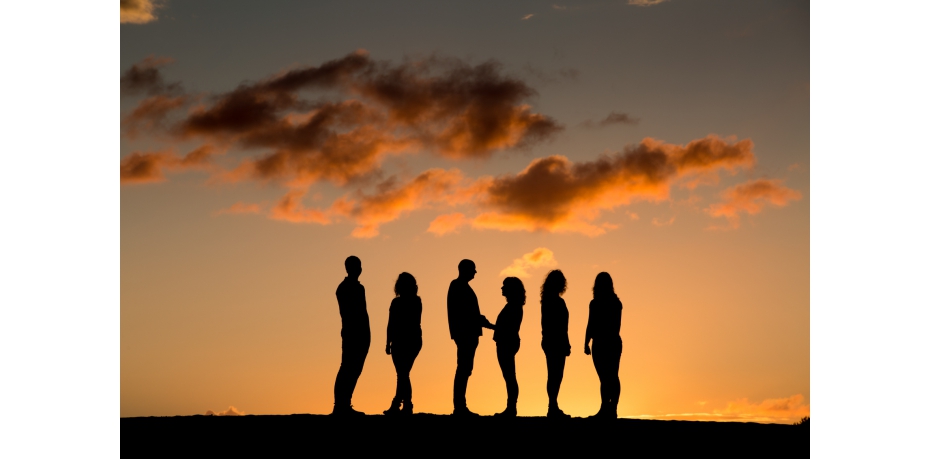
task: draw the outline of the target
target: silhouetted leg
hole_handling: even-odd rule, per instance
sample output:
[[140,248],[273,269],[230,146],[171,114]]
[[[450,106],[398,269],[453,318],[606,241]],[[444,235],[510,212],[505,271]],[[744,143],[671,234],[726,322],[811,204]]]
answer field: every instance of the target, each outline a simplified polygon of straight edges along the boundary
[[601,414],[604,410],[615,415],[620,392],[619,372],[619,362],[621,351],[621,345],[610,343],[604,344],[596,341],[592,350],[592,355],[595,366],[601,385]]
[[453,398],[454,408],[459,409],[463,409],[467,408],[466,397],[467,384],[473,368],[475,354],[479,339],[475,336],[474,340],[460,340],[456,341],[457,351],[457,366],[454,379]]
[[547,364],[548,375],[547,386],[547,392],[549,399],[549,407],[558,409],[558,397],[564,373],[565,357],[562,353],[545,353]]
[[601,404],[597,414],[601,415],[607,410],[610,404],[612,388],[612,382],[609,377],[609,365],[605,356],[605,352],[602,347],[595,345],[592,351],[592,355],[594,366],[600,382],[600,392]]
[[364,365],[365,360],[369,351],[370,339],[350,340],[343,339],[342,360],[336,379],[334,390],[335,404],[338,406],[346,407],[351,405],[351,399]]
[[499,363],[505,383],[507,392],[507,410],[515,409],[519,393],[519,389],[515,373],[515,355],[518,350],[511,347],[504,347],[498,346],[497,351],[497,355]]
[[399,348],[395,346],[392,351],[391,357],[396,371],[397,379],[394,400],[392,407],[396,405],[404,399],[406,390],[405,387],[405,379],[409,379],[409,369],[406,368],[406,359],[403,352]]

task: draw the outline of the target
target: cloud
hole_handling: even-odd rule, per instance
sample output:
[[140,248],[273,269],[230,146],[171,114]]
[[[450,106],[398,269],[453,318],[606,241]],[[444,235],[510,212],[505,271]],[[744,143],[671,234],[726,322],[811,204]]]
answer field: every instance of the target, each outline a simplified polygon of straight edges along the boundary
[[459,228],[467,223],[468,220],[463,213],[453,213],[438,216],[431,222],[427,230],[428,232],[433,233],[438,236],[453,232],[458,232]]
[[[466,181],[459,170],[430,169],[404,183],[400,183],[395,176],[378,184],[374,193],[367,194],[360,191],[339,198],[327,209],[307,209],[300,203],[307,190],[294,190],[285,195],[272,209],[269,218],[296,223],[313,223],[326,225],[346,218],[357,225],[350,235],[357,238],[371,238],[379,235],[381,225],[395,220],[414,211],[431,207],[436,204],[453,206],[466,202],[475,191],[475,181]],[[428,230],[437,234],[444,234],[465,223],[456,214],[438,217]]]
[[[502,75],[500,63],[492,61],[472,65],[458,59],[434,57],[397,63],[372,60],[364,49],[314,67],[299,67],[254,83],[244,83],[231,91],[213,96],[172,123],[165,123],[187,100],[161,98],[143,101],[123,122],[130,129],[165,127],[164,133],[176,141],[197,138],[265,152],[262,156],[246,158],[226,180],[265,180],[296,181],[306,185],[323,179],[342,185],[377,171],[385,155],[430,151],[450,159],[488,158],[496,151],[525,148],[550,139],[564,128],[549,117],[532,111],[526,101],[538,93],[521,80]],[[121,80],[124,94],[177,95],[179,86],[165,84],[158,68],[168,61],[150,58],[132,67]],[[338,94],[340,101],[320,101],[307,98],[313,91],[319,96]]]
[[674,223],[675,219],[675,217],[673,217],[666,221],[661,221],[661,220],[657,218],[653,218],[652,220],[652,224],[657,227],[669,226],[670,225]]
[[350,235],[359,238],[370,238],[378,235],[380,225],[394,220],[407,213],[427,207],[434,203],[453,205],[465,202],[468,198],[467,190],[462,188],[463,177],[458,170],[429,169],[407,183],[399,184],[392,178],[379,185],[375,194],[366,195],[359,193],[357,198],[342,198],[333,204],[333,212],[351,218],[357,225]]
[[172,58],[148,56],[138,63],[134,64],[121,76],[120,81],[121,93],[123,96],[143,94],[153,95],[173,92],[177,92],[181,90],[180,84],[175,82],[170,84],[166,83],[160,69],[162,67],[173,62]]
[[158,5],[151,0],[120,0],[120,23],[129,23],[142,24],[151,22],[157,19],[154,12]]
[[631,220],[636,221],[640,219],[639,215],[638,214],[633,212],[627,211],[626,213],[630,219]]
[[245,415],[245,413],[239,410],[232,406],[228,406],[230,407],[225,411],[217,412],[213,412],[212,410],[208,410],[204,415],[211,416],[238,416]]
[[705,211],[713,217],[726,217],[729,222],[729,228],[734,229],[740,227],[740,212],[752,215],[760,213],[767,206],[783,207],[788,205],[790,201],[795,201],[801,198],[800,193],[782,185],[782,180],[758,179],[731,187],[722,192],[723,202],[711,204]]
[[125,117],[121,120],[121,124],[129,137],[134,137],[141,131],[151,132],[163,127],[166,118],[169,113],[184,106],[187,101],[187,96],[176,96],[154,95],[145,99]]
[[528,20],[534,16],[534,14],[530,13],[532,14],[528,14],[522,17],[521,20]]
[[486,211],[475,218],[472,225],[478,228],[489,228],[507,231],[532,231],[577,232],[592,236],[605,233],[605,225],[593,223],[603,210],[610,210],[637,200],[659,201],[668,200],[670,185],[693,174],[712,173],[722,170],[734,172],[738,169],[751,167],[755,161],[750,140],[734,141],[710,135],[681,146],[646,138],[637,145],[627,147],[623,152],[602,156],[594,161],[574,163],[562,156],[552,156],[533,160],[527,168],[515,175],[504,175],[489,180],[483,195],[476,198]]
[[256,214],[261,213],[261,205],[252,203],[237,202],[230,207],[225,209],[220,210],[215,212],[214,215],[233,214],[233,215],[240,214]]
[[[810,416],[810,404],[804,404],[804,397],[800,393],[792,396],[784,398],[767,399],[758,404],[750,403],[746,397],[727,403],[725,408],[715,409],[710,412],[703,412],[633,416],[629,418],[637,418],[671,420],[718,421],[734,421],[764,423],[781,423],[786,424],[798,422],[801,418]],[[702,408],[705,404],[698,403]]]
[[[469,204],[480,213],[473,218],[448,215],[433,220],[428,231],[438,235],[453,231],[468,223],[474,228],[504,231],[534,231],[573,232],[595,237],[619,226],[615,224],[597,221],[602,211],[628,204],[635,200],[662,201],[668,199],[671,185],[692,175],[714,173],[721,170],[731,171],[751,167],[755,161],[750,140],[727,140],[711,135],[682,146],[647,138],[623,151],[588,162],[573,163],[563,156],[552,156],[533,160],[521,173],[467,179],[457,170],[430,169],[404,184],[393,177],[379,184],[374,193],[357,193],[339,198],[327,209],[304,209],[300,202],[306,190],[291,191],[272,209],[271,218],[290,222],[326,224],[347,218],[357,224],[351,236],[362,238],[378,236],[380,226],[416,210],[438,206],[446,207]],[[666,225],[672,223],[655,220],[653,224]]]
[[594,122],[591,120],[586,120],[580,124],[581,126],[587,128],[597,128],[604,127],[616,124],[622,124],[635,125],[639,123],[640,119],[632,117],[625,113],[612,112],[599,122]]
[[301,201],[307,190],[295,190],[287,193],[271,210],[269,217],[275,220],[280,220],[293,223],[305,223],[328,224],[332,222],[331,217],[331,212],[327,210],[312,209],[308,209],[303,206]]
[[657,5],[671,0],[628,0],[628,5],[646,7]]
[[555,267],[557,264],[552,251],[544,247],[539,247],[517,259],[514,259],[512,264],[501,271],[499,276],[513,276],[521,278],[527,278],[531,276],[526,270],[542,267]]
[[179,156],[172,151],[134,152],[122,160],[120,167],[120,182],[126,184],[152,183],[165,181],[164,170],[170,170],[177,171],[195,169],[204,169],[209,166],[211,157],[216,154],[215,148],[209,145],[204,145],[188,153],[184,157]]

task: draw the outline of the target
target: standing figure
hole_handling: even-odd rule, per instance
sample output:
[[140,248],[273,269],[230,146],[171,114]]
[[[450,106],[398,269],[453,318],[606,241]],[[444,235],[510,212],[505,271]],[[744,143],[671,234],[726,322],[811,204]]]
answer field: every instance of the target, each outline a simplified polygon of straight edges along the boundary
[[[584,354],[592,355],[595,368],[600,381],[601,405],[599,411],[592,417],[616,419],[618,402],[621,389],[618,373],[623,344],[620,335],[622,304],[615,292],[612,279],[608,273],[602,272],[596,276],[593,288],[593,299],[589,305],[589,314],[585,337]],[[588,344],[593,340],[593,350]]]
[[389,319],[387,329],[386,353],[391,356],[397,375],[397,384],[395,394],[390,408],[384,411],[384,415],[412,414],[413,407],[410,374],[414,362],[422,347],[422,334],[421,325],[422,305],[421,298],[417,295],[418,289],[415,278],[407,272],[403,272],[398,277],[395,283],[394,290],[396,297],[392,300],[389,311]]
[[341,336],[342,340],[342,356],[340,368],[337,374],[334,389],[335,402],[332,415],[364,415],[364,413],[354,410],[351,405],[351,400],[369,350],[371,338],[364,286],[359,283],[358,279],[362,271],[361,260],[355,256],[350,256],[344,261],[347,275],[338,287],[336,293],[342,324]]
[[567,288],[567,282],[561,270],[551,270],[547,276],[541,288],[541,303],[542,347],[546,358],[548,374],[547,387],[549,402],[547,417],[556,418],[571,418],[558,407],[558,396],[563,376],[566,357],[570,355],[571,349],[568,337],[568,327],[569,313],[566,305],[561,296]]
[[464,258],[458,265],[459,276],[450,283],[447,298],[447,308],[450,333],[457,347],[457,365],[454,379],[453,398],[454,410],[452,415],[467,416],[478,416],[468,409],[466,399],[467,383],[473,369],[475,353],[479,342],[479,337],[483,334],[482,327],[493,329],[494,327],[480,312],[477,297],[468,283],[477,274],[475,262]]
[[523,320],[523,309],[526,299],[526,293],[522,281],[515,277],[506,277],[503,282],[501,290],[503,295],[508,301],[497,317],[493,339],[496,343],[498,361],[505,381],[507,392],[507,405],[504,411],[494,415],[502,417],[516,417],[517,413],[516,407],[519,391],[515,370],[515,356],[520,347],[519,331]]

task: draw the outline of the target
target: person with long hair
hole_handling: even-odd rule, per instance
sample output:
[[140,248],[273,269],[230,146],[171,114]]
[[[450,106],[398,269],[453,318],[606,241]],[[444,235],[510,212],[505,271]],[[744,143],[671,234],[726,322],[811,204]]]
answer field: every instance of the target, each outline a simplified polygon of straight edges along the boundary
[[386,354],[391,355],[397,376],[397,383],[395,395],[390,408],[384,411],[384,415],[412,414],[413,407],[410,374],[414,362],[422,347],[422,332],[421,327],[422,305],[421,298],[417,295],[418,289],[415,278],[407,272],[402,272],[397,279],[394,287],[395,297],[390,304],[387,332]]
[[[599,411],[592,417],[616,419],[618,402],[621,389],[618,373],[623,344],[620,335],[622,304],[615,292],[611,276],[605,272],[601,272],[596,277],[593,288],[593,298],[589,305],[589,314],[585,337],[584,353],[591,356],[600,382],[601,405]],[[588,346],[593,340],[593,347]]]
[[556,269],[549,272],[541,288],[541,303],[542,347],[546,358],[548,374],[547,391],[549,402],[547,417],[554,418],[571,418],[558,407],[558,396],[563,378],[566,357],[570,355],[571,349],[568,337],[568,327],[569,313],[566,305],[561,296],[567,289],[567,282],[562,272]]
[[496,343],[498,360],[505,382],[507,393],[507,405],[505,410],[494,415],[501,417],[516,417],[517,413],[516,405],[519,391],[515,370],[515,356],[520,347],[519,331],[523,320],[523,309],[526,299],[526,293],[522,281],[515,277],[506,277],[503,282],[501,290],[503,295],[508,301],[497,317],[493,339]]

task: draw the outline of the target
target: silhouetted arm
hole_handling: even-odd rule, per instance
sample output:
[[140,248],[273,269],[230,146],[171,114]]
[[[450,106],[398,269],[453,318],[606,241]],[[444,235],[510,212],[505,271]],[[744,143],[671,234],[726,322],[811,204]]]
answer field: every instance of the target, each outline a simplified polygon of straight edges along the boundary
[[484,315],[480,315],[481,321],[481,323],[482,327],[487,328],[493,330],[495,329],[495,325],[490,322]]
[[396,312],[395,305],[397,301],[397,298],[393,299],[389,308],[389,319],[387,329],[386,349],[385,347],[386,354],[391,355],[391,346],[394,339],[396,326]]
[[591,354],[591,350],[589,344],[592,339],[592,327],[594,319],[594,299],[589,304],[589,315],[587,324],[586,329],[584,343],[584,352],[587,356]]

